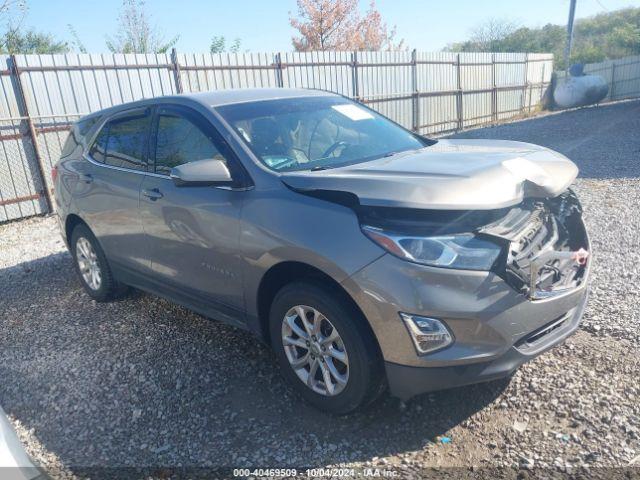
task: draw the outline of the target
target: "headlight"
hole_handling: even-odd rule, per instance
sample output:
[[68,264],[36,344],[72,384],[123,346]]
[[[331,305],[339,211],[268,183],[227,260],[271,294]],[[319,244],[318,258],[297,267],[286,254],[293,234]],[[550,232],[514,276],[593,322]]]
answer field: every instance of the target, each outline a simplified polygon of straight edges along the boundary
[[480,270],[490,270],[500,254],[502,248],[493,242],[479,238],[472,234],[458,234],[420,237],[401,235],[387,232],[378,228],[363,225],[362,230],[374,242],[391,253],[401,258],[418,263],[431,266],[457,269]]

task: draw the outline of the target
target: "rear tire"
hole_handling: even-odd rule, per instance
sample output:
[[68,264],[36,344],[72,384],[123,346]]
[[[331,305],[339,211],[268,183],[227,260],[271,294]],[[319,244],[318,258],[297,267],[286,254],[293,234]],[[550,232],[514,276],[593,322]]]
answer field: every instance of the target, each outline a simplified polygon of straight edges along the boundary
[[[382,391],[384,377],[381,357],[374,337],[361,313],[337,291],[303,282],[286,285],[277,294],[270,308],[270,330],[271,344],[277,357],[283,376],[304,399],[318,409],[334,414],[343,415],[363,407],[375,400]],[[306,320],[306,326],[302,319],[303,314]]]
[[84,289],[91,298],[99,302],[106,302],[124,294],[129,288],[115,280],[103,250],[94,235],[86,225],[80,224],[73,229],[71,236],[70,249],[76,271]]

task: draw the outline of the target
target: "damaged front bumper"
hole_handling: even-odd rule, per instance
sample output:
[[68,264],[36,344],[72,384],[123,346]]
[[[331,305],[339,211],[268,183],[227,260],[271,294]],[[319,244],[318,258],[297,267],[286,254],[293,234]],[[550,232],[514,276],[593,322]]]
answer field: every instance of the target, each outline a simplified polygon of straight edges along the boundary
[[559,344],[577,330],[589,296],[585,294],[578,305],[557,319],[535,330],[522,338],[501,355],[491,360],[468,364],[426,368],[403,365],[391,362],[384,362],[390,390],[394,396],[406,400],[418,394],[500,379],[511,375],[523,364]]
[[[344,285],[367,317],[379,342],[385,363],[391,393],[402,398],[408,398],[419,393],[490,380],[509,375],[522,364],[562,341],[577,329],[587,301],[588,282],[592,259],[576,263],[576,251],[589,251],[589,241],[582,220],[579,204],[571,191],[543,205],[527,204],[517,207],[522,210],[484,227],[480,234],[500,237],[507,247],[501,267],[489,272],[436,268],[404,261],[391,255],[385,255],[345,281]],[[411,339],[399,316],[399,311],[443,321],[456,339],[450,346],[426,355],[417,354]]]
[[582,217],[582,208],[576,196],[570,189],[561,195],[546,201],[528,201],[512,209],[501,219],[480,229],[479,233],[508,243],[506,258],[502,266],[498,266],[497,270],[514,289],[527,295],[532,301],[564,294],[579,286],[585,279],[589,254],[589,241]]

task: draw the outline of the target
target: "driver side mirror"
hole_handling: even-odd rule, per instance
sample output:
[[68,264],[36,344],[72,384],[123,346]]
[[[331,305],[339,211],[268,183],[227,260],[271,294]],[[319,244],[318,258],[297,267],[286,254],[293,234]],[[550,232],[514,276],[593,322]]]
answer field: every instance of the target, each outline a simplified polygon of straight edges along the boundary
[[233,180],[225,161],[218,159],[205,159],[184,164],[171,169],[170,176],[176,186],[216,186],[231,185]]

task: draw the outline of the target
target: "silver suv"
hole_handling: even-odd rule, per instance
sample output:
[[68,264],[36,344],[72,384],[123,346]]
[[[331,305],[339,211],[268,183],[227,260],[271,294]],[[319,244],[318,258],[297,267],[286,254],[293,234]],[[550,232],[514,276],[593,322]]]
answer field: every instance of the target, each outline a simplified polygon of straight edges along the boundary
[[273,348],[284,376],[302,396],[316,407],[342,415],[370,402],[388,385],[392,394],[404,399],[425,392],[503,377],[576,331],[585,306],[590,265],[588,240],[578,200],[569,187],[577,175],[577,167],[563,155],[540,146],[510,141],[430,140],[414,134],[364,106],[340,96],[321,91],[276,89],[225,91],[157,98],[122,105],[88,115],[75,124],[53,173],[59,223],[85,291],[96,301],[107,301],[132,286],[169,299],[202,314],[251,331]]

